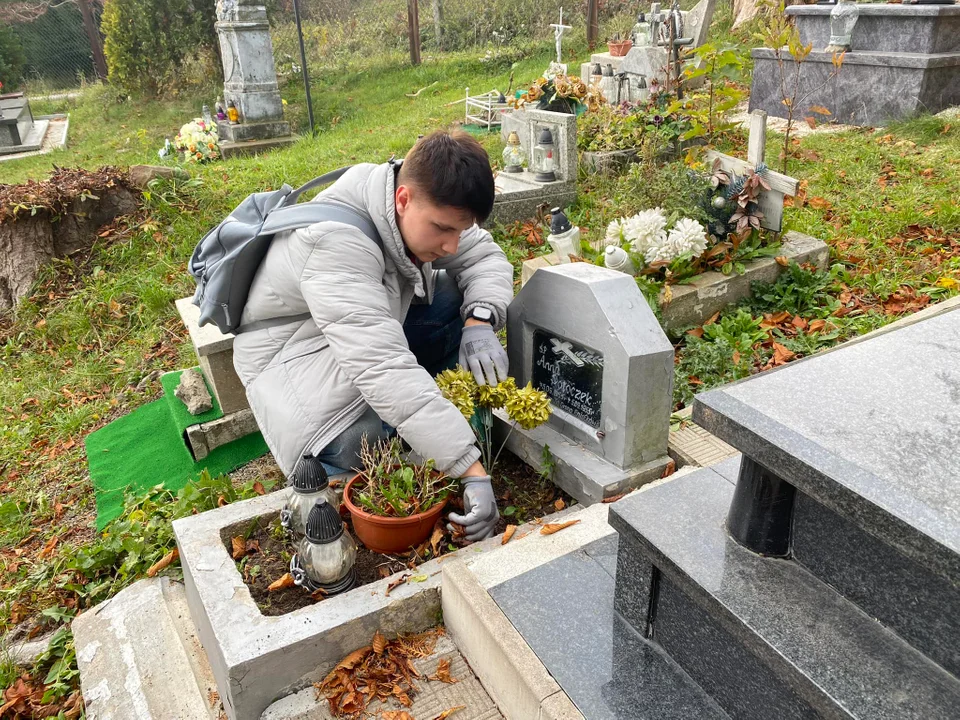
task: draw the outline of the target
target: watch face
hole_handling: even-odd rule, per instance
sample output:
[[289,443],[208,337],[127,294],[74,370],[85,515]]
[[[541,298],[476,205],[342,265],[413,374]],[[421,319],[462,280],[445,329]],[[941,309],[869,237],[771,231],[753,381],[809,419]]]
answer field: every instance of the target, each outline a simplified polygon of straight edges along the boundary
[[494,315],[490,309],[482,307],[478,307],[473,309],[471,313],[471,317],[483,321],[490,321]]

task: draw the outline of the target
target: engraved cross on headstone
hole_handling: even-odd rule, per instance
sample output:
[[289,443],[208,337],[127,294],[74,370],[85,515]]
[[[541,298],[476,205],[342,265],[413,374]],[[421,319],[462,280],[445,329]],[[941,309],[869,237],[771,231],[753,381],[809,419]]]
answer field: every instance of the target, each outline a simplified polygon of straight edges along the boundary
[[554,28],[557,57],[556,63],[562,64],[562,50],[561,46],[562,42],[562,37],[565,31],[572,29],[572,26],[567,26],[563,24],[563,9],[561,6],[560,11],[559,23],[551,24],[550,27]]
[[[746,161],[709,150],[705,156],[709,164],[719,159],[721,168],[731,174],[744,175],[747,170],[754,170],[764,161],[765,151],[767,112],[755,109],[750,116],[748,153]],[[795,196],[799,186],[798,180],[767,169],[763,172],[762,176],[769,186],[771,190],[762,190],[758,198],[758,205],[763,217],[760,222],[762,227],[775,232],[782,232],[783,202],[785,196]]]

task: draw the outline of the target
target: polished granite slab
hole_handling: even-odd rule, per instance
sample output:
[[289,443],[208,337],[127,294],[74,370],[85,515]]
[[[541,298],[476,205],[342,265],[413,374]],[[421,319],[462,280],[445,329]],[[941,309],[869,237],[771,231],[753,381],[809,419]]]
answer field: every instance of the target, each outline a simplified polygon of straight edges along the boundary
[[652,638],[734,717],[764,719],[772,708],[782,709],[784,717],[804,718],[809,716],[930,720],[955,718],[960,702],[960,682],[795,562],[758,556],[733,541],[725,531],[725,517],[735,488],[731,482],[709,468],[627,497],[610,507],[609,523],[642,549],[642,561],[651,562],[662,575],[652,623]]
[[960,422],[960,312],[954,311],[894,331],[696,396],[693,420],[831,509],[960,588]]
[[727,717],[705,693],[658,648],[643,640],[637,632],[613,613],[614,578],[610,571],[615,570],[617,537],[613,534],[490,589],[490,594],[566,693],[588,720],[657,720],[722,719]]

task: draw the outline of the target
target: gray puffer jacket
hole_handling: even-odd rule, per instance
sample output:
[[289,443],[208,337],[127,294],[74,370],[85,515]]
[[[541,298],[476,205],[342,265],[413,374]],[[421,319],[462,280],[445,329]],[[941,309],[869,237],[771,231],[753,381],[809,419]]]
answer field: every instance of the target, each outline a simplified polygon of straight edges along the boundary
[[421,455],[435,460],[439,470],[457,478],[480,457],[473,433],[460,412],[440,394],[431,375],[419,365],[408,345],[401,325],[412,302],[432,301],[435,269],[444,269],[454,277],[465,299],[461,310],[464,317],[477,305],[492,309],[498,329],[503,324],[513,293],[513,267],[488,233],[475,225],[462,234],[457,254],[417,267],[408,257],[395,218],[395,170],[393,165],[362,164],[351,168],[341,179],[318,196],[363,210],[374,220],[383,241],[383,249],[356,228],[335,222],[323,222],[275,236],[251,287],[240,324],[310,312],[310,319],[239,334],[234,341],[234,364],[260,428],[282,471],[289,476],[302,454],[319,452],[364,413],[368,405]]

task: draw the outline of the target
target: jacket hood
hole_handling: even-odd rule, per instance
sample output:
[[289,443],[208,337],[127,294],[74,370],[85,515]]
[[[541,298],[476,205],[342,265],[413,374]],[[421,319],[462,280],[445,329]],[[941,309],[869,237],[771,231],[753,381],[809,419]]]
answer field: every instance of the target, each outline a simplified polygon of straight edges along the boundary
[[399,271],[413,285],[416,296],[423,297],[425,293],[423,274],[408,256],[396,219],[395,195],[396,185],[396,173],[399,163],[391,162],[380,164],[363,163],[353,166],[338,182],[317,196],[323,200],[341,202],[364,212],[372,219],[381,236],[384,252],[389,255]]

